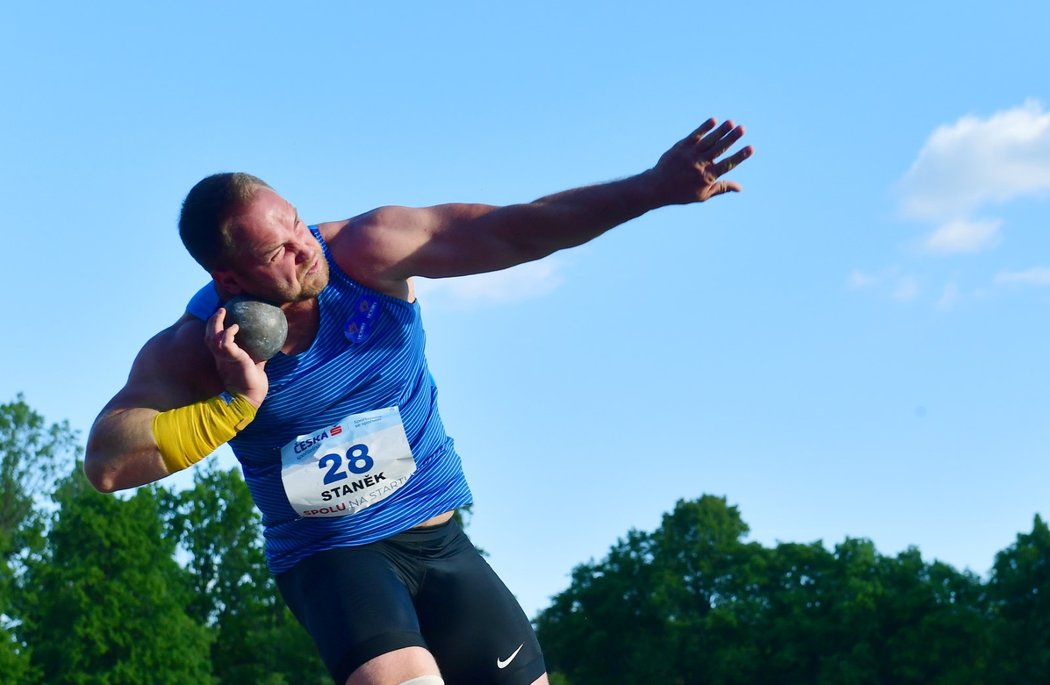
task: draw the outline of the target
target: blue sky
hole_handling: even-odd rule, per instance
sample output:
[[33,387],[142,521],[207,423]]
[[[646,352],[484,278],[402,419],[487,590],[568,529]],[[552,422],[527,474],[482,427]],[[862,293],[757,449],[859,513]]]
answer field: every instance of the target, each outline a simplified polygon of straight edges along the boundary
[[448,201],[510,203],[642,171],[708,115],[744,123],[757,154],[732,174],[745,191],[704,205],[658,210],[585,246],[518,269],[476,278],[420,283],[431,367],[441,390],[442,414],[459,447],[477,501],[470,531],[532,615],[567,585],[573,565],[600,556],[630,528],[652,529],[677,500],[715,493],[739,506],[755,540],[768,544],[868,537],[887,555],[916,544],[926,556],[983,574],[1037,513],[1048,516],[1050,413],[1045,355],[1050,297],[1050,90],[1044,45],[1050,6],[1039,2],[815,3],[446,3],[288,3],[6,3],[0,11],[4,106],[0,108],[0,182],[4,211],[6,318],[0,351],[0,400],[20,393],[50,420],[66,419],[85,434],[98,410],[123,383],[134,354],[148,337],[173,321],[206,276],[181,248],[174,226],[180,201],[193,182],[215,171],[246,170],[269,181],[311,222],[342,219],[384,204],[425,205]]

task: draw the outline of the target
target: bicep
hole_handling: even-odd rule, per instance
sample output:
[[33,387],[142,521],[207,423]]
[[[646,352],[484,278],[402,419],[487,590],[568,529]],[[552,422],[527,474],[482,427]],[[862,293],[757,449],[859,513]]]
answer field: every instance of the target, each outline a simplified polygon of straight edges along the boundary
[[221,391],[216,374],[203,365],[210,362],[210,354],[204,346],[202,328],[198,346],[191,344],[191,334],[201,326],[189,324],[165,331],[147,343],[137,355],[126,383],[105,406],[96,419],[89,434],[85,458],[85,470],[95,486],[104,491],[134,486],[168,475],[157,451],[152,432],[152,420],[158,413],[200,400]]
[[[513,207],[498,207],[480,204],[444,204],[425,208],[383,207],[348,222],[341,232],[346,234],[344,250],[336,253],[340,266],[365,282],[394,282],[417,276],[436,278],[458,276],[497,270],[544,256],[533,249],[523,237],[528,234],[528,221]],[[344,254],[345,260],[339,260],[339,254]]]
[[211,354],[204,345],[204,322],[186,314],[174,327],[157,335],[144,345],[134,360],[126,383],[104,409],[103,413],[135,409],[164,411],[206,398],[222,390]]

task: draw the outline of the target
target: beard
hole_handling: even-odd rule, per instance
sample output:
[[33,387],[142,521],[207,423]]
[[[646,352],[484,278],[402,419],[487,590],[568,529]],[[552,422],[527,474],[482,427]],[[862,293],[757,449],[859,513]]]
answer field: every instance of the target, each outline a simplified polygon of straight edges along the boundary
[[305,271],[299,280],[300,288],[297,296],[293,298],[293,301],[301,301],[315,298],[324,290],[328,283],[330,275],[329,268],[327,261],[322,253],[319,253],[318,268],[314,273],[308,275]]

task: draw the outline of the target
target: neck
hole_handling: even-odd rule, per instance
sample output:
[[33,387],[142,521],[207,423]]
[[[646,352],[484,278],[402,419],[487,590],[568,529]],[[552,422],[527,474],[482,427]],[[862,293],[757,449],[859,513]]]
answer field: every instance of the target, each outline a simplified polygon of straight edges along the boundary
[[320,322],[320,310],[317,298],[281,305],[288,322],[288,335],[284,345],[281,350],[284,354],[289,355],[299,354],[309,348],[317,334]]

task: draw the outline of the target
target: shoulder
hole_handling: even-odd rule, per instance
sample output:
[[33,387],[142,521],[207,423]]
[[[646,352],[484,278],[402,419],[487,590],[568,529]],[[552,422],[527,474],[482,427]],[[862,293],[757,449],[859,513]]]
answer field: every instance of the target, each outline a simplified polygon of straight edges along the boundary
[[384,206],[346,220],[319,224],[317,228],[327,244],[333,261],[350,278],[370,288],[401,298],[406,298],[407,276],[397,268],[406,253],[411,252],[413,244],[426,234],[428,218],[426,210],[399,206]]
[[384,206],[342,221],[330,222],[318,224],[317,228],[336,257],[344,252],[379,259],[392,242],[396,242],[406,234],[425,229],[429,210],[399,206]]

